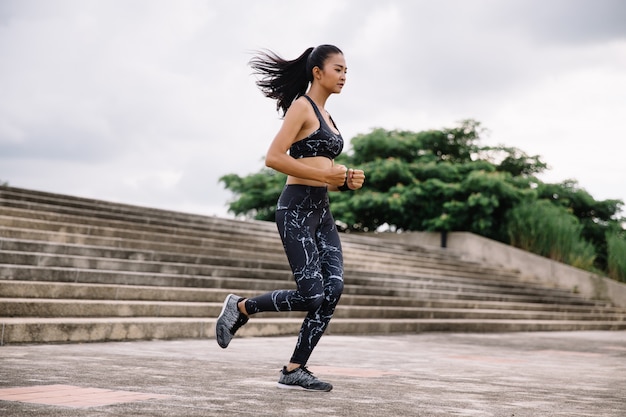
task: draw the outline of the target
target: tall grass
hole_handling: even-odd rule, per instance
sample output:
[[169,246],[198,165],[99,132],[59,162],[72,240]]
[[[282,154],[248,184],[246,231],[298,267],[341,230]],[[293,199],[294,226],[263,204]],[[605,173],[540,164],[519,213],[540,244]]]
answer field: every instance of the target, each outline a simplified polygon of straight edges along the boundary
[[540,200],[522,204],[510,210],[507,216],[507,232],[511,245],[585,270],[592,270],[596,254],[594,246],[581,237],[582,227],[578,219],[564,208],[557,206],[546,200]]
[[615,232],[611,232],[606,234],[608,258],[607,260],[608,268],[608,276],[618,281],[626,282],[626,239]]

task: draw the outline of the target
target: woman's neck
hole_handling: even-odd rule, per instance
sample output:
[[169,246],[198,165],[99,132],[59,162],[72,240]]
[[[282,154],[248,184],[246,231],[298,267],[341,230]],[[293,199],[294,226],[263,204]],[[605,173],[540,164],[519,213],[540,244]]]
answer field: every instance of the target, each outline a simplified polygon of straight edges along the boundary
[[330,95],[330,94],[324,91],[320,91],[320,90],[312,86],[306,94],[308,96],[313,100],[320,109],[324,109],[326,101]]

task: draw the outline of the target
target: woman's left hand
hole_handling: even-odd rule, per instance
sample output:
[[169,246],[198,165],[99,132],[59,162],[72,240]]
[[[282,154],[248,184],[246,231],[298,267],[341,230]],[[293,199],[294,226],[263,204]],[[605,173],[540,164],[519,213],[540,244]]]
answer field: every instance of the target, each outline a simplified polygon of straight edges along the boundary
[[349,169],[347,173],[347,184],[350,189],[355,190],[359,189],[362,187],[365,180],[365,175],[363,170],[355,169]]

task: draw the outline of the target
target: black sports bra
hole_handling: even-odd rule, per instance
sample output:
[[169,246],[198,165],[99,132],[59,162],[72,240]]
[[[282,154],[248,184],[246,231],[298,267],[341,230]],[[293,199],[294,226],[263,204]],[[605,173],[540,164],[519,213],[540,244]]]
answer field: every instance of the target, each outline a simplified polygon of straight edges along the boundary
[[[323,156],[334,160],[341,152],[343,148],[344,142],[340,134],[334,133],[325,121],[316,105],[310,97],[303,95],[311,104],[320,123],[320,127],[315,131],[303,139],[293,143],[289,149],[290,156],[297,159],[310,157]],[[337,128],[334,122],[331,117],[332,124]]]

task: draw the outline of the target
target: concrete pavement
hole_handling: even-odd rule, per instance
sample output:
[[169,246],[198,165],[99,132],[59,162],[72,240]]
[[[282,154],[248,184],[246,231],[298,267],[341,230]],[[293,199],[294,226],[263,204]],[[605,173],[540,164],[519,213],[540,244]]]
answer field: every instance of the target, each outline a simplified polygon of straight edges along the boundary
[[279,390],[275,387],[279,369],[290,356],[296,337],[256,338],[235,338],[228,349],[222,351],[213,339],[80,344],[14,345],[0,347],[0,415],[4,417],[23,416],[305,416],[483,416],[511,417],[534,416],[626,416],[626,331],[602,332],[590,331],[487,334],[439,333],[387,336],[323,336],[308,366],[321,379],[334,383],[334,390],[328,393]]

